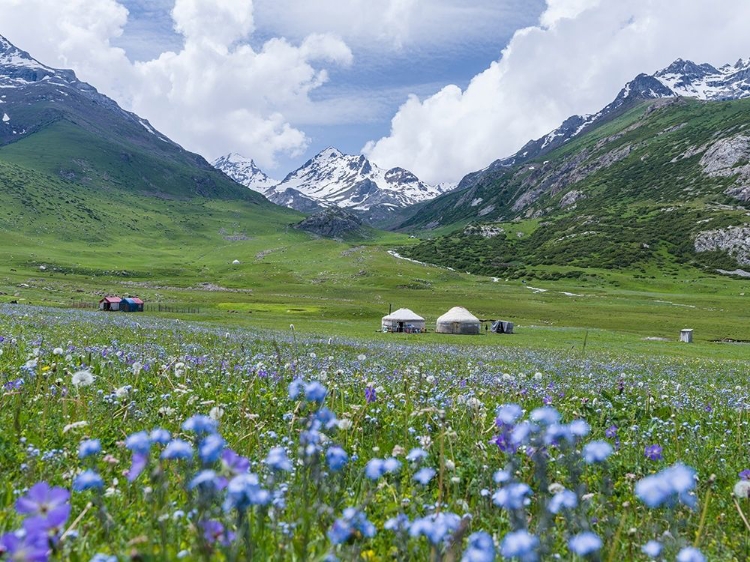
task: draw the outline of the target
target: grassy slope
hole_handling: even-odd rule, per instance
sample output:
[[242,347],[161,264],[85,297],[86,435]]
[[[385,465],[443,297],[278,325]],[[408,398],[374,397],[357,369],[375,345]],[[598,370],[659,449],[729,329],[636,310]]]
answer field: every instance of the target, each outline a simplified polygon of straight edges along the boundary
[[[466,345],[496,345],[558,347],[582,354],[586,329],[590,329],[586,348],[626,349],[648,353],[685,353],[720,357],[743,355],[747,347],[703,343],[717,338],[750,339],[750,304],[740,293],[750,294],[750,282],[727,280],[683,268],[635,279],[632,271],[595,271],[597,277],[530,283],[550,290],[536,294],[519,281],[499,281],[394,259],[385,250],[417,242],[402,234],[375,233],[371,239],[350,243],[319,239],[287,227],[302,216],[268,204],[245,201],[153,197],[116,187],[117,173],[77,175],[75,181],[63,180],[49,150],[74,151],[64,143],[73,143],[75,132],[61,127],[0,149],[0,300],[69,306],[77,302],[96,303],[102,294],[138,294],[148,301],[201,308],[198,319],[285,329],[293,322],[298,329],[329,335],[352,334],[378,338],[379,318],[392,307],[408,306],[426,317],[429,325],[450,306],[463,305],[482,318],[506,318],[519,324],[518,336],[465,339]],[[695,327],[698,344],[692,347],[662,342],[643,342],[645,336],[676,338],[679,328]],[[95,171],[107,170],[106,149],[94,146],[88,157]],[[229,290],[207,290],[201,283],[210,283]],[[446,341],[430,333],[419,340]],[[563,295],[561,291],[584,295],[580,297]]]

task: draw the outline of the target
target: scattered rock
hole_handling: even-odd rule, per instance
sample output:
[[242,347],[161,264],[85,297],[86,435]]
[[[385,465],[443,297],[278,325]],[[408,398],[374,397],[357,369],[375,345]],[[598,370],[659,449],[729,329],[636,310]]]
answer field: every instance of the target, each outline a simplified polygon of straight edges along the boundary
[[727,228],[701,232],[696,235],[694,242],[694,247],[696,252],[717,251],[722,251],[726,252],[736,260],[740,265],[750,265],[750,226],[744,226],[740,227],[732,226]]
[[333,207],[312,215],[294,226],[294,228],[317,235],[330,238],[338,238],[347,235],[358,234],[362,234],[362,230],[363,224],[361,219],[352,213],[337,207]]

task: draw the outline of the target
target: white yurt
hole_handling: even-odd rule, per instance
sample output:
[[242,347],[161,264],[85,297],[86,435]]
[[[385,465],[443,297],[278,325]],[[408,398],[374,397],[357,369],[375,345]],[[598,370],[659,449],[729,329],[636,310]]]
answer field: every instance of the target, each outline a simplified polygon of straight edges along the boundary
[[436,333],[459,334],[479,334],[481,325],[479,319],[473,315],[466,309],[462,307],[454,307],[437,319],[436,328]]
[[425,332],[425,319],[407,308],[401,308],[382,318],[381,326],[383,332]]

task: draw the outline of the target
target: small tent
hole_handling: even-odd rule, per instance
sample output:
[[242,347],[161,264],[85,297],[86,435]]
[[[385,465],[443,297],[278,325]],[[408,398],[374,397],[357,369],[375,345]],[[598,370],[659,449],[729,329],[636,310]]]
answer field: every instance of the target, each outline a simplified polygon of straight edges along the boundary
[[512,334],[513,332],[514,324],[511,322],[501,320],[493,321],[490,331],[494,333],[499,333]]
[[419,333],[425,331],[425,319],[407,308],[401,308],[382,318],[381,326],[383,332],[400,332]]
[[436,333],[459,334],[480,334],[480,320],[463,307],[454,307],[437,319],[436,328]]

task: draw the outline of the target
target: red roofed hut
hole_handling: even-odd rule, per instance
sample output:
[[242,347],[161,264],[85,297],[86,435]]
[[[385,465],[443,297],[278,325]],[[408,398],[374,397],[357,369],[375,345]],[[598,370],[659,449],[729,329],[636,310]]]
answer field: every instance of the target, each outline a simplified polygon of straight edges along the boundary
[[114,311],[120,310],[120,304],[122,300],[120,297],[114,296],[107,296],[99,301],[99,310]]
[[120,310],[126,312],[143,312],[144,308],[144,302],[140,299],[136,297],[125,297],[120,304]]

